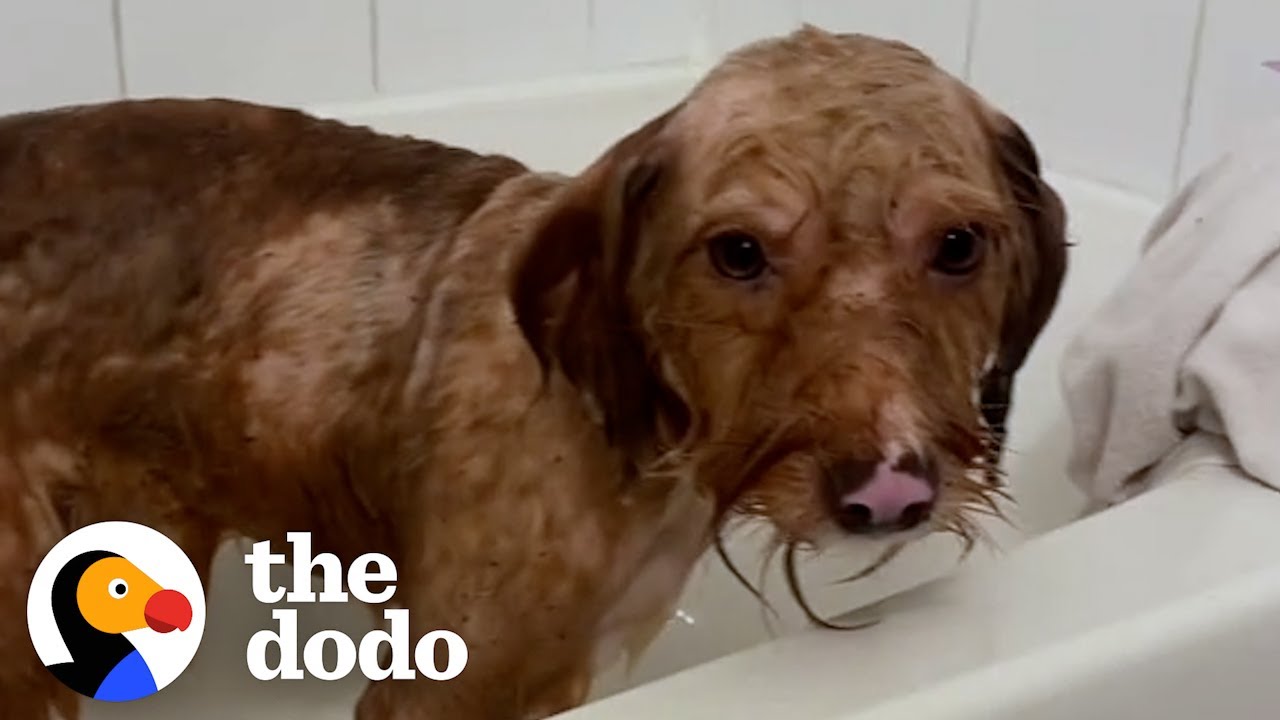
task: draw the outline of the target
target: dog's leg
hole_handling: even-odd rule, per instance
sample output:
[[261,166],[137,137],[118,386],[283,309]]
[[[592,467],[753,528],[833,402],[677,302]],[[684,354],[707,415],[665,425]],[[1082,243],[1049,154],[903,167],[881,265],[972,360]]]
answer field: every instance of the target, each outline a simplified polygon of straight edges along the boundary
[[16,463],[0,452],[0,619],[0,647],[7,650],[0,658],[0,720],[45,720],[57,717],[63,720],[76,720],[79,716],[79,698],[44,668],[30,640],[26,624],[27,595],[35,570],[44,554],[63,534],[47,505],[28,495]]
[[[129,520],[147,525],[169,536],[190,559],[207,588],[209,580],[210,566],[219,535],[211,524],[182,510],[177,501],[140,505],[134,496],[121,497],[81,495],[59,511],[44,490],[62,481],[78,486],[81,478],[53,472],[51,466],[29,460],[25,466],[0,451],[0,616],[12,621],[0,623],[0,647],[14,650],[0,658],[0,720],[11,718],[26,720],[75,720],[79,717],[80,697],[56,680],[44,667],[31,643],[25,622],[27,597],[33,576],[43,556],[71,529],[105,520]],[[100,465],[99,469],[109,468],[113,476],[135,478],[145,475],[128,464]],[[167,497],[158,493],[138,493],[145,497]]]
[[[458,584],[443,574],[428,584],[418,584],[408,577],[396,594],[409,614],[411,651],[421,636],[437,628],[455,631],[467,643],[468,661],[460,676],[440,682],[422,676],[421,669],[414,680],[385,680],[370,684],[358,704],[356,720],[539,720],[581,705],[590,691],[593,666],[588,621],[575,612],[576,603],[550,601],[546,592],[537,592],[518,580],[492,594],[466,591],[467,579]],[[449,661],[443,640],[436,645],[436,667],[443,670]],[[571,578],[564,578],[565,585],[576,585]]]
[[0,623],[0,646],[6,650],[0,661],[0,720],[54,720],[76,720],[79,716],[79,697],[56,680],[39,659],[27,633],[26,612],[26,592],[35,569],[25,562],[14,563],[12,526],[6,512],[0,532],[0,544],[6,546],[0,550],[0,616],[6,619]]
[[[359,701],[356,720],[436,720],[443,717],[452,720],[541,720],[576,707],[585,701],[591,686],[591,667],[587,653],[566,654],[556,643],[538,643],[513,624],[505,634],[458,633],[467,641],[469,656],[467,666],[457,678],[437,682],[420,675],[412,680],[383,680],[369,685]],[[438,668],[446,667],[442,641],[437,648]],[[415,627],[409,635],[414,642],[428,630]],[[538,619],[526,618],[532,624],[538,624]]]

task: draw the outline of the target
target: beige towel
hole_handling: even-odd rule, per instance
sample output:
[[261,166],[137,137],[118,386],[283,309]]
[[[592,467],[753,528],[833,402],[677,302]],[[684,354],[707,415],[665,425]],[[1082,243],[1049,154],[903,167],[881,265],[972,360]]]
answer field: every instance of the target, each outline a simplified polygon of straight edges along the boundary
[[1161,460],[1191,433],[1209,433],[1225,438],[1246,474],[1280,488],[1280,126],[1279,122],[1248,139],[1185,187],[1155,221],[1144,242],[1141,256],[1127,278],[1068,345],[1062,363],[1063,387],[1074,434],[1068,473],[1097,506],[1117,502],[1147,487],[1146,470]]

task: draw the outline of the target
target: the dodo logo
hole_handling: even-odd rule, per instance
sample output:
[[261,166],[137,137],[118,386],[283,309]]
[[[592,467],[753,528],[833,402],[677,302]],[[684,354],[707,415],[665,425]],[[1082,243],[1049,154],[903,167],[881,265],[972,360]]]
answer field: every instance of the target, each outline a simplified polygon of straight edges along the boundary
[[42,662],[64,684],[84,696],[104,701],[123,702],[150,696],[174,681],[192,661],[201,639],[205,617],[203,589],[197,572],[177,545],[155,530],[129,522],[105,522],[81,528],[54,546],[36,571],[28,599],[28,624],[33,644]]

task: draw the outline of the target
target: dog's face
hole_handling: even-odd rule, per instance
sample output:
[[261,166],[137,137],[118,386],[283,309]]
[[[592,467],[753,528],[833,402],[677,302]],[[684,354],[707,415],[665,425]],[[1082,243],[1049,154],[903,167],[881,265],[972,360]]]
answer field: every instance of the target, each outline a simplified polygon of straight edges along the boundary
[[1055,304],[1066,261],[1062,205],[1040,178],[1036,152],[1018,127],[910,48],[867,38],[830,35],[811,28],[742,50],[717,68],[680,106],[626,138],[570,185],[552,208],[514,275],[513,298],[518,321],[540,359],[559,368],[602,414],[609,436],[637,462],[687,462],[727,509],[768,517],[787,541],[818,542],[834,532],[886,536],[923,529],[970,530],[970,510],[988,506],[998,489],[993,468],[1012,378]]

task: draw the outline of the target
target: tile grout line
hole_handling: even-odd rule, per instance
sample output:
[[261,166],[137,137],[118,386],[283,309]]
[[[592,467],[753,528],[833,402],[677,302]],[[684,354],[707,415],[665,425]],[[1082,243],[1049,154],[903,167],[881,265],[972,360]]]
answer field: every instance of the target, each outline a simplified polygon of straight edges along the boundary
[[585,0],[585,33],[580,42],[580,57],[579,64],[584,68],[594,68],[596,64],[596,44],[595,37],[597,30],[597,13],[596,0]]
[[1207,0],[1199,0],[1197,17],[1192,39],[1191,55],[1182,106],[1179,130],[1175,149],[1173,170],[1169,185],[1169,192],[1175,192],[1180,185],[1186,159],[1186,154],[1201,59],[1204,29],[1207,15]]
[[715,5],[715,0],[701,0],[694,4],[695,10],[692,26],[698,29],[691,36],[685,64],[691,68],[704,67],[710,63],[715,54],[713,47],[716,43],[716,29],[717,9]]
[[121,8],[121,0],[112,0],[111,10],[112,18],[112,30],[114,45],[117,81],[119,94],[123,98],[128,98],[128,88],[127,75],[125,65],[123,30]]
[[970,0],[968,22],[966,30],[966,44],[962,71],[965,82],[972,82],[972,68],[975,51],[979,16],[981,9],[982,0]]
[[382,81],[379,54],[379,46],[380,42],[379,27],[378,0],[368,0],[369,32],[369,42],[371,57],[371,81],[375,94],[380,94],[382,90]]

